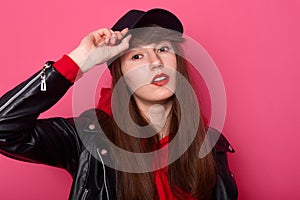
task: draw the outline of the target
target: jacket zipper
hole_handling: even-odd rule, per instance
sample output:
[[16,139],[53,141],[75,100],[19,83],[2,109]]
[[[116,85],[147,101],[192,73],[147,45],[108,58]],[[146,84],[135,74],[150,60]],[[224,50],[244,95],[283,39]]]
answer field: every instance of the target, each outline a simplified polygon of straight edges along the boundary
[[97,152],[100,158],[102,164],[103,170],[104,182],[104,186],[106,191],[107,197],[108,200],[110,199],[109,196],[107,184],[106,179],[106,174],[105,165],[101,155],[99,151],[99,148],[97,148]]
[[88,189],[85,189],[83,194],[81,200],[85,200],[89,191]]
[[45,78],[44,79],[41,77],[43,73],[44,75],[45,73],[45,69],[49,68],[50,66],[50,65],[46,63],[44,66],[42,71],[36,76],[32,79],[20,90],[12,97],[3,105],[0,108],[0,112],[1,112],[11,103],[18,97],[28,88],[37,80],[40,78],[41,78],[42,78],[41,87],[42,90],[42,86],[43,84],[43,89],[46,89],[46,85]]

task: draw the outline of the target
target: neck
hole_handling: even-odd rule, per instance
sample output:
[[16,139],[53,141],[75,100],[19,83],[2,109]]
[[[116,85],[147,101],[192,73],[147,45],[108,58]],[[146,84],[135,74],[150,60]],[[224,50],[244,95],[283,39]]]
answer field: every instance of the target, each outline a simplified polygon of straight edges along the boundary
[[138,99],[135,99],[137,105],[142,114],[146,119],[154,128],[158,133],[159,139],[161,139],[167,135],[169,134],[170,128],[170,119],[169,115],[172,107],[172,101],[168,100],[164,102],[158,102],[152,103],[144,102]]

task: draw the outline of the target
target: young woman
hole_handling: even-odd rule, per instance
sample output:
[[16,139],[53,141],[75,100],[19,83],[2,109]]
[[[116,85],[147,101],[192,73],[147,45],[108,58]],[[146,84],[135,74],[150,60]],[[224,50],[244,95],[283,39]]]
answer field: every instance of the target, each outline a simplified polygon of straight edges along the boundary
[[[212,151],[202,158],[198,156],[205,137],[208,129],[203,122],[193,90],[189,87],[190,79],[188,67],[181,50],[183,28],[181,23],[175,15],[163,9],[153,9],[146,12],[133,9],[127,13],[110,29],[103,28],[91,33],[84,38],[76,49],[56,62],[47,62],[42,70],[0,98],[0,152],[7,156],[24,161],[35,162],[65,168],[73,177],[70,199],[204,199],[237,199],[237,188],[228,166],[226,153],[232,150],[224,136],[221,136]],[[37,119],[40,113],[48,109],[59,100],[73,83],[78,72],[84,73],[97,64],[108,62],[112,77],[112,91],[105,94],[108,100],[112,94],[111,106],[101,102],[97,109],[89,110],[76,118],[66,118]]]

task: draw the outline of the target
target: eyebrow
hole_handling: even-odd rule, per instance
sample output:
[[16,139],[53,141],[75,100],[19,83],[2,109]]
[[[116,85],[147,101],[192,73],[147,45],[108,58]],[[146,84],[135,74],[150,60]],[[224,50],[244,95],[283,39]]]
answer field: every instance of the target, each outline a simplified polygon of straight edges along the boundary
[[[165,43],[172,45],[173,44],[169,41],[161,41],[157,43],[151,43],[147,45],[141,45],[137,47],[135,47],[128,49],[129,50],[125,52],[127,52],[134,51],[140,49],[149,49],[147,47],[143,47],[143,46],[147,46],[151,44],[155,44],[153,48],[157,46],[161,45]],[[151,48],[153,47],[148,47]]]
[[[141,49],[148,49],[146,46],[146,48],[141,45],[141,46],[130,48],[122,54],[124,55],[129,54],[133,52],[134,51]],[[168,43],[169,46],[170,44],[173,49],[173,46],[171,42],[166,40],[161,41],[156,43],[151,43],[148,45],[153,44],[155,44],[153,48],[153,49],[157,46],[161,45],[165,43]],[[151,48],[150,46],[149,48]]]

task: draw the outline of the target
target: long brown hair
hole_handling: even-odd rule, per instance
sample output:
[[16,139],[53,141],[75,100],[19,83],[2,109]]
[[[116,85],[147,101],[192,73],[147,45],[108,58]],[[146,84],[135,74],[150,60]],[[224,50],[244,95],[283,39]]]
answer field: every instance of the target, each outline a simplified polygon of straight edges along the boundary
[[[206,133],[205,127],[200,115],[200,121],[194,120],[195,108],[189,102],[193,96],[184,88],[184,84],[181,83],[180,79],[176,79],[176,92],[181,93],[184,98],[181,102],[184,102],[179,104],[178,100],[174,94],[171,98],[172,106],[169,117],[171,118],[169,134],[170,140],[174,138],[178,130],[180,122],[185,121],[192,126],[197,126],[198,130],[194,139],[186,151],[175,161],[168,166],[167,174],[173,195],[180,197],[178,187],[187,193],[198,199],[209,199],[211,191],[215,184],[216,180],[215,164],[212,153],[200,159],[198,155]],[[129,200],[134,199],[149,200],[153,200],[157,193],[152,172],[144,173],[133,173],[118,171],[116,173],[117,185],[116,190],[118,199],[124,199]],[[175,49],[177,61],[177,70],[185,79],[189,81],[189,77],[186,60],[181,56],[180,44],[183,40],[180,34],[158,28],[157,31],[142,30],[139,34],[134,34],[130,42],[130,47],[134,47],[164,40],[170,41]],[[154,147],[159,139],[157,135],[144,139],[131,136],[123,132],[113,120],[113,135],[108,136],[116,145],[125,150],[132,152],[149,152],[154,151]],[[146,126],[148,122],[141,113],[133,97],[130,97],[129,89],[125,82],[121,85],[120,94],[117,96],[124,97],[113,100],[120,109],[127,109],[128,107],[122,99],[130,98],[129,106],[129,111],[133,121],[142,126]],[[121,65],[120,59],[116,59],[111,65],[113,81],[112,79],[113,89],[122,76]],[[182,119],[180,109],[192,114],[188,119]],[[189,128],[183,131],[186,137],[186,141],[190,140],[189,133]],[[169,152],[171,155],[173,152]]]

